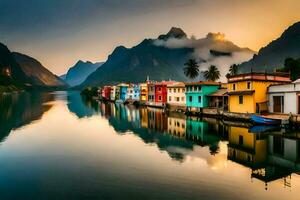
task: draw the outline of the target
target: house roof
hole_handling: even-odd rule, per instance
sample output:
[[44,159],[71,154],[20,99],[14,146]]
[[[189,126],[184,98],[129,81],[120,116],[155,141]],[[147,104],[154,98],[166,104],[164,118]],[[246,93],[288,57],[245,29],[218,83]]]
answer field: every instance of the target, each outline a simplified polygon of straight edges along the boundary
[[201,81],[197,82],[187,82],[185,83],[186,87],[188,85],[213,85],[214,86],[221,85],[221,82],[206,81]]
[[166,86],[172,88],[185,87],[185,84],[182,82],[177,82],[169,84]]
[[246,90],[242,91],[237,91],[227,92],[228,95],[250,95],[254,93],[256,91],[252,90]]
[[239,74],[230,76],[226,79],[228,79],[228,83],[244,81],[261,81],[276,82],[289,83],[291,82],[290,75],[291,74],[283,73],[272,73],[274,74],[268,73],[256,73],[252,72],[252,73]]
[[227,89],[226,88],[222,88],[213,93],[206,96],[217,97],[227,96]]
[[172,84],[177,82],[173,81],[163,81],[161,82],[156,82],[155,85],[167,85]]

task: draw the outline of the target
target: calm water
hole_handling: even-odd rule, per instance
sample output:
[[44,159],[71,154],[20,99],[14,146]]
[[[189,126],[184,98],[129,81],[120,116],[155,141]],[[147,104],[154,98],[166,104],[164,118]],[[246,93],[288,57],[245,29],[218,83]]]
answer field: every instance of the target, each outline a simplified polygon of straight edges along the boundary
[[249,129],[240,125],[228,125],[228,122],[221,122],[211,119],[195,119],[173,114],[168,115],[157,109],[138,108],[111,104],[101,104],[83,101],[77,92],[59,92],[45,94],[24,94],[7,96],[0,98],[0,189],[1,199],[188,199],[290,199],[299,199],[300,193],[300,144],[297,133],[289,134],[283,137],[280,131],[275,130],[270,134],[261,133],[261,128]]

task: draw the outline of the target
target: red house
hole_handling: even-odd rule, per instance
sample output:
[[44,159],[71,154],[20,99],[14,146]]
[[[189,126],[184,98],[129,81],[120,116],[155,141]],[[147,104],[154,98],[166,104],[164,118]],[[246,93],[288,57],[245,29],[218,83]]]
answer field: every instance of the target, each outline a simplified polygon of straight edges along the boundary
[[104,86],[102,90],[102,98],[106,100],[109,100],[110,98],[111,87],[109,86]]
[[172,81],[163,81],[161,82],[155,83],[155,104],[158,106],[165,106],[167,102],[167,86],[168,84],[172,84],[176,82]]

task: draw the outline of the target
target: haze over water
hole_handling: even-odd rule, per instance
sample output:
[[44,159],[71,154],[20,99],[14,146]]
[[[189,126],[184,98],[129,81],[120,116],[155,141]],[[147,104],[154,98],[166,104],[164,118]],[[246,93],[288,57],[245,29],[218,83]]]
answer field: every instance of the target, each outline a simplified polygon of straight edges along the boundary
[[245,127],[235,125],[230,126],[213,119],[194,119],[175,114],[165,114],[162,110],[145,108],[138,108],[112,104],[102,104],[86,101],[81,98],[78,92],[57,92],[53,93],[16,94],[0,97],[0,104],[0,164],[0,186],[1,198],[8,199],[193,199],[299,199],[297,192],[300,188],[299,164],[300,152],[300,143],[297,134],[288,135],[283,137],[278,131],[268,135],[260,133],[252,133]]

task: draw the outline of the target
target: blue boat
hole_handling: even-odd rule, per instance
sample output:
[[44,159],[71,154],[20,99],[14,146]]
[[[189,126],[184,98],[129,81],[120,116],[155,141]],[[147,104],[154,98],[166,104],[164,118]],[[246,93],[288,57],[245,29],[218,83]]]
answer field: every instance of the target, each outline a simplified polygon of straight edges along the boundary
[[279,131],[281,130],[281,127],[280,126],[272,125],[271,126],[269,125],[265,126],[267,125],[255,125],[257,126],[252,126],[249,130],[250,133],[266,133],[270,132]]
[[269,125],[280,125],[281,123],[281,119],[273,119],[261,116],[255,115],[251,115],[251,119],[254,123],[258,124]]

